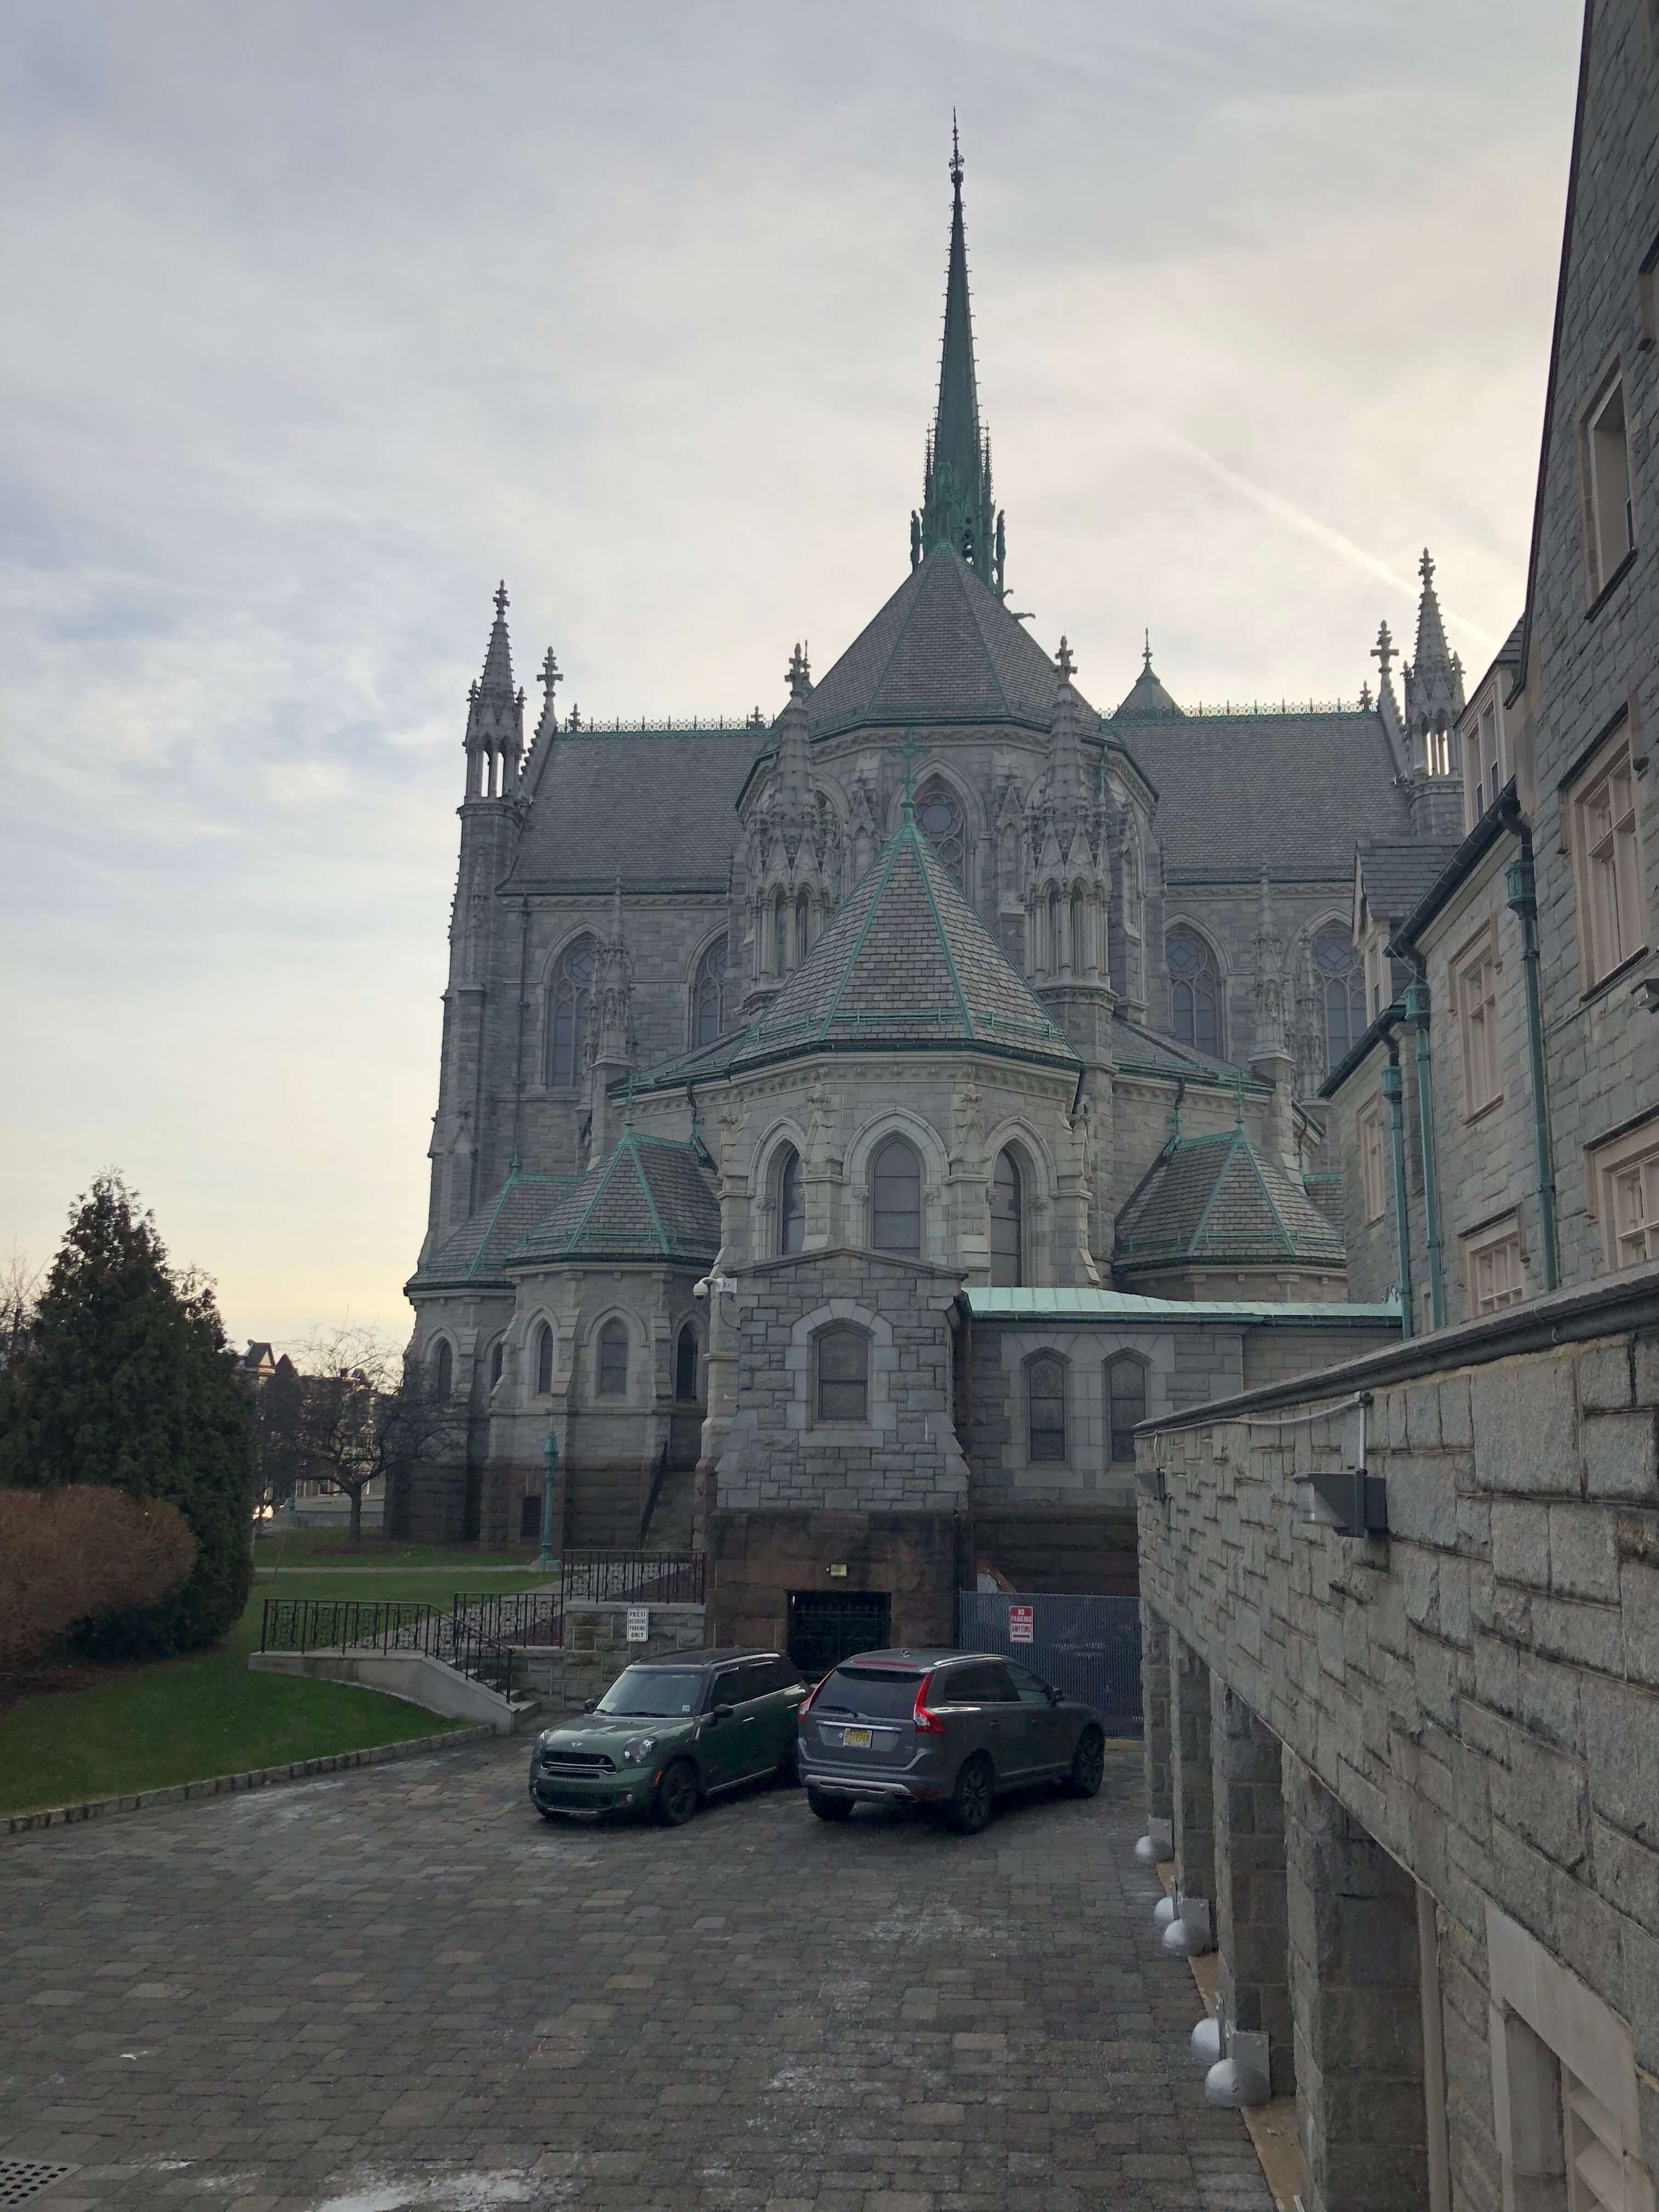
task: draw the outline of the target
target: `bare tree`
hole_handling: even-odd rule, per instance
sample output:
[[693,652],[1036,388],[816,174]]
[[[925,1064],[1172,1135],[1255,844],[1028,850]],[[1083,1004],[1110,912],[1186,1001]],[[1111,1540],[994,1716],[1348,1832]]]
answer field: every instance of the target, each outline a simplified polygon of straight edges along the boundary
[[314,1336],[302,1355],[299,1431],[301,1472],[339,1488],[350,1498],[350,1539],[361,1541],[362,1496],[371,1483],[422,1459],[440,1457],[456,1447],[463,1432],[463,1413],[450,1401],[438,1399],[420,1364],[407,1361],[380,1333],[365,1327],[343,1327]]
[[9,1260],[0,1270],[0,1373],[9,1370],[28,1349],[40,1285],[40,1272],[32,1267],[21,1254],[15,1249]]

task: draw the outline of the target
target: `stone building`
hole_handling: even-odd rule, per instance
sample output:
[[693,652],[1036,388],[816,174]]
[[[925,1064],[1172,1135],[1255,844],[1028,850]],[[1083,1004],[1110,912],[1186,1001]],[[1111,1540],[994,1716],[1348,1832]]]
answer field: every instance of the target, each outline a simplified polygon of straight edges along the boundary
[[1592,0],[1589,6],[1523,620],[1465,705],[1411,695],[1462,774],[1462,836],[1433,855],[1362,843],[1355,872],[1356,933],[1372,985],[1371,1021],[1322,1086],[1346,1177],[1349,1269],[1361,1295],[1409,1284],[1407,1342],[1146,1425],[1137,1438],[1151,1852],[1173,1854],[1179,1948],[1217,1944],[1220,2018],[1200,2037],[1222,2098],[1295,2094],[1308,2212],[1652,2209],[1659,2170],[1659,848],[1645,732],[1656,709],[1655,270],[1659,265],[1659,43],[1646,0]]
[[[1384,624],[1375,701],[1183,709],[1146,662],[1115,712],[1090,704],[1064,637],[1051,655],[1009,606],[1007,522],[995,501],[973,361],[960,160],[955,155],[939,397],[898,588],[817,682],[798,647],[777,716],[635,727],[558,713],[552,653],[533,734],[514,675],[503,588],[465,729],[466,772],[426,1236],[409,1291],[417,1316],[410,1354],[471,1413],[465,1462],[411,1472],[390,1502],[394,1529],[495,1540],[539,1524],[544,1480],[567,1543],[708,1547],[718,1632],[782,1635],[792,1595],[835,1577],[885,1601],[895,1633],[945,1625],[960,1572],[989,1548],[1084,1589],[1117,1589],[1134,1573],[1132,1467],[1105,1454],[1127,1409],[1185,1405],[1194,1382],[1243,1380],[1255,1346],[1288,1340],[1253,1314],[1266,1302],[1297,1310],[1297,1342],[1315,1363],[1397,1330],[1382,1297],[1352,1310],[1320,1083],[1366,1026],[1363,963],[1351,926],[1355,838],[1432,842],[1462,788],[1449,730],[1463,696],[1425,568],[1416,661],[1400,707]],[[1047,1300],[1012,1317],[971,1304],[994,1289]],[[1149,1298],[1186,1309],[1154,1330]],[[1095,1301],[1079,1340],[1072,1297]]]

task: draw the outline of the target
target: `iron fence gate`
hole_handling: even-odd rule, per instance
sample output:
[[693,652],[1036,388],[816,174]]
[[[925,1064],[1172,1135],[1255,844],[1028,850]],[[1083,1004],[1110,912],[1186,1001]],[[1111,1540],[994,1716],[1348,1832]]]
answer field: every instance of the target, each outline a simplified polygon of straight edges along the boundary
[[1142,1728],[1139,1609],[1135,1597],[962,1591],[957,1598],[957,1643],[961,1649],[998,1653],[1022,1662],[1064,1692],[1094,1705],[1112,1735],[1139,1735]]

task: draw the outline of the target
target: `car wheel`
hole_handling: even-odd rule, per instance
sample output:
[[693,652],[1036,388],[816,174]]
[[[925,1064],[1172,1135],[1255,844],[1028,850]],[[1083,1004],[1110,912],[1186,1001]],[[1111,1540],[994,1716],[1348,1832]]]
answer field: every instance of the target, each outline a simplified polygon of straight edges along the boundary
[[688,1760],[677,1759],[667,1767],[658,1784],[654,1802],[655,1816],[660,1825],[672,1827],[685,1825],[697,1810],[700,1791],[695,1771]]
[[850,1799],[830,1795],[808,1787],[807,1800],[811,1811],[821,1820],[831,1822],[844,1822],[851,1818],[854,1802]]
[[961,1768],[946,1812],[947,1825],[958,1835],[978,1833],[988,1825],[994,1811],[994,1776],[990,1760],[981,1753],[967,1759]]
[[1070,1771],[1064,1785],[1068,1794],[1083,1798],[1092,1798],[1099,1793],[1103,1778],[1103,1737],[1098,1729],[1090,1727],[1084,1730],[1075,1747]]

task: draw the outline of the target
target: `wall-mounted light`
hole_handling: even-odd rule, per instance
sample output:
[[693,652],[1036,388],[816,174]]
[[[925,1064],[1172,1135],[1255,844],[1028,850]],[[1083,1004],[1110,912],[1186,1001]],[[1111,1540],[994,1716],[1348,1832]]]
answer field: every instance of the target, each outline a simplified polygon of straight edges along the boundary
[[1388,1533],[1385,1479],[1368,1474],[1363,1467],[1296,1476],[1294,1485],[1302,1496],[1302,1519],[1308,1524],[1329,1528],[1352,1538]]
[[1360,1394],[1353,1402],[1341,1408],[1343,1467],[1338,1471],[1312,1473],[1293,1477],[1295,1487],[1301,1493],[1302,1517],[1306,1523],[1334,1528],[1346,1536],[1359,1537],[1388,1532],[1385,1480],[1366,1472],[1366,1417],[1370,1401],[1370,1394]]
[[1166,1499],[1166,1489],[1164,1471],[1161,1465],[1155,1463],[1149,1467],[1138,1467],[1136,1472],[1136,1488],[1151,1502],[1162,1504]]

